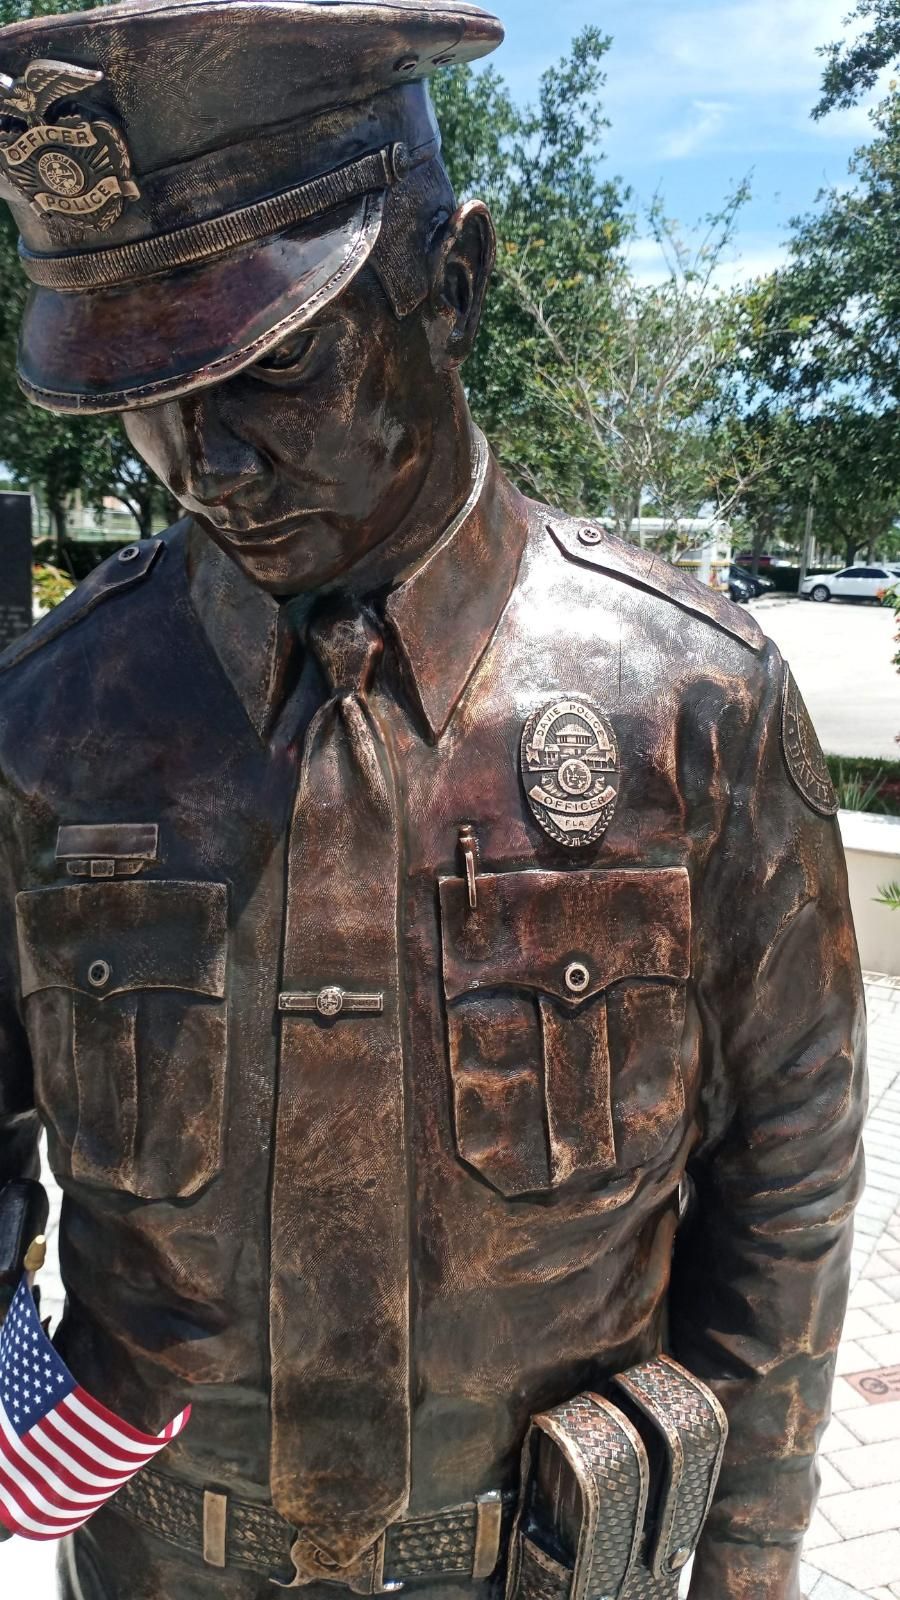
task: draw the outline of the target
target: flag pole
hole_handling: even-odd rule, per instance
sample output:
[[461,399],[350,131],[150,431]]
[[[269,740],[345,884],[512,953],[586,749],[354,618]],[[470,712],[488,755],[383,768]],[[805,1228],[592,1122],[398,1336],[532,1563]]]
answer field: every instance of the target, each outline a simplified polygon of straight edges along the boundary
[[47,1245],[46,1237],[41,1233],[30,1244],[24,1258],[24,1268],[27,1278],[29,1289],[33,1291],[36,1275],[43,1268],[46,1259]]

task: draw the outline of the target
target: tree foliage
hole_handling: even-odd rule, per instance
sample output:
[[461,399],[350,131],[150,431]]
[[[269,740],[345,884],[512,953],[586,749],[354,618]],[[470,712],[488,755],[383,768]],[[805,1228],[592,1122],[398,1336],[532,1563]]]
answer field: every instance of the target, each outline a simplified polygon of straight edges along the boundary
[[604,283],[631,224],[626,211],[628,196],[619,183],[602,175],[600,140],[606,124],[603,113],[604,62],[610,40],[590,27],[575,39],[570,54],[542,76],[536,105],[519,108],[495,69],[477,73],[464,66],[438,76],[433,85],[448,171],[460,198],[480,197],[490,206],[498,232],[498,269],[488,298],[482,335],[464,374],[474,412],[511,474],[527,492],[576,505],[597,506],[605,501],[608,483],[607,465],[586,434],[562,429],[550,398],[533,381],[535,362],[544,341],[517,293],[511,268],[524,259],[577,310]]
[[[0,447],[0,456],[18,484],[38,491],[48,510],[58,550],[65,544],[69,501],[79,491],[87,504],[100,509],[109,496],[123,501],[135,516],[142,534],[149,533],[155,515],[165,507],[162,488],[131,450],[117,419],[105,417],[70,418],[36,409],[20,392],[15,375],[17,337],[28,288],[17,260],[17,232],[6,206],[0,208]],[[93,0],[0,0],[0,24],[4,25],[33,16],[88,9]]]
[[684,237],[657,200],[644,220],[663,264],[660,281],[648,285],[635,277],[627,254],[637,226],[622,184],[604,178],[599,140],[604,128],[602,93],[609,40],[592,27],[577,36],[569,55],[542,77],[536,106],[519,109],[495,71],[476,73],[464,67],[436,81],[435,94],[449,169],[460,195],[484,197],[491,206],[498,232],[498,264],[479,348],[466,376],[473,408],[510,473],[526,491],[590,515],[609,515],[624,534],[648,497],[668,519],[695,514],[710,501],[724,511],[737,486],[727,435],[715,422],[723,375],[734,362],[734,297],[716,287],[716,274],[728,249],[746,192],[742,187],[695,237]]
[[861,0],[845,20],[848,26],[854,23],[867,23],[868,27],[851,41],[843,40],[824,46],[820,52],[825,59],[821,98],[813,114],[819,119],[835,108],[849,108],[875,86],[881,73],[900,61],[900,5],[897,0]]
[[[900,280],[895,243],[900,235],[900,99],[894,89],[872,115],[872,137],[851,159],[848,183],[822,191],[812,212],[794,220],[785,267],[750,287],[744,301],[745,332],[741,341],[740,380],[752,411],[780,418],[780,426],[796,441],[775,460],[784,503],[792,502],[795,528],[811,498],[815,499],[815,529],[818,541],[850,565],[859,551],[889,553],[897,546],[896,520],[900,511]],[[848,21],[869,18],[874,27],[853,46],[833,46],[828,52],[827,96],[815,114],[834,104],[850,103],[900,50],[900,1],[864,0]]]
[[[900,280],[894,243],[900,235],[900,101],[893,95],[877,114],[870,143],[855,156],[849,187],[829,191],[811,214],[796,221],[785,269],[740,291],[723,289],[721,268],[731,250],[747,191],[743,185],[697,230],[683,234],[658,198],[641,218],[632,214],[630,193],[605,169],[603,96],[610,40],[596,28],[586,28],[541,79],[534,104],[519,106],[496,69],[453,68],[432,84],[449,172],[460,198],[481,197],[490,205],[498,231],[498,262],[479,343],[464,375],[475,414],[513,478],[525,491],[592,516],[609,518],[627,536],[634,516],[649,505],[670,522],[708,510],[733,517],[756,549],[799,537],[814,492],[819,540],[852,560],[857,550],[890,540],[900,499]],[[77,489],[90,505],[114,496],[128,504],[145,532],[162,504],[160,491],[112,418],[59,418],[28,406],[14,382],[14,345],[25,294],[10,217],[0,222],[0,454],[20,482],[40,488],[62,539],[68,500]],[[861,0],[850,20],[871,24],[858,42],[828,48],[823,105],[850,103],[900,51],[900,0]],[[85,9],[92,0],[0,0],[0,23],[52,11]],[[661,268],[648,279],[637,274],[629,251],[637,236],[654,241]]]
[[900,277],[896,245],[900,232],[900,99],[893,95],[874,115],[872,142],[856,152],[850,166],[850,184],[824,191],[814,212],[795,221],[785,268],[757,286],[750,303],[757,363],[775,390],[811,400],[839,386],[851,386],[856,397],[874,413],[900,403]]
[[526,255],[507,264],[504,274],[539,335],[529,386],[546,396],[561,436],[577,432],[606,471],[608,514],[620,534],[626,537],[647,500],[669,524],[674,544],[677,522],[711,504],[723,518],[758,467],[746,447],[741,457],[735,452],[723,402],[736,357],[736,341],[741,325],[738,296],[717,286],[716,278],[732,239],[746,192],[742,187],[695,237],[683,235],[657,200],[650,208],[646,224],[663,266],[658,278],[646,283],[636,278],[625,255],[612,262],[604,278],[583,281],[577,297],[545,278],[538,263]]

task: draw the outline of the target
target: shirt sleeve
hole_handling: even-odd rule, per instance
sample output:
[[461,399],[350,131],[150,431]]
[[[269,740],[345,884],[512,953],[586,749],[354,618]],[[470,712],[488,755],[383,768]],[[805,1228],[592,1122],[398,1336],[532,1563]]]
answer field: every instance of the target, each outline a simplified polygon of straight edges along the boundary
[[676,1247],[671,1304],[672,1353],[716,1391],[728,1414],[730,1429],[721,1478],[695,1565],[690,1594],[700,1600],[798,1600],[801,1545],[819,1491],[815,1454],[828,1418],[836,1352],[848,1293],[853,1210],[864,1180],[861,1135],[865,1111],[865,1012],[844,860],[827,774],[812,729],[778,652],[770,646],[765,661],[765,685],[754,730],[735,766],[729,821],[710,867],[701,901],[699,1002],[706,1046],[703,1137],[690,1171],[695,1197]]
[[[0,1205],[4,1186],[12,1179],[39,1177],[40,1167],[38,1144],[38,1120],[35,1108],[32,1063],[21,1011],[15,919],[14,861],[16,852],[7,793],[0,783]],[[12,1291],[0,1284],[0,1321],[5,1312]]]

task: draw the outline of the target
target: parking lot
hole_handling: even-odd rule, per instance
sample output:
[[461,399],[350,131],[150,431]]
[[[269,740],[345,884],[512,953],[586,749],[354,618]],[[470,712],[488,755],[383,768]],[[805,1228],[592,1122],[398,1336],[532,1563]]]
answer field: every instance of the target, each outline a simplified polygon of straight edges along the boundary
[[748,606],[790,663],[825,750],[831,754],[900,759],[900,677],[892,663],[895,616],[878,604],[832,601],[823,605],[792,599],[765,598]]

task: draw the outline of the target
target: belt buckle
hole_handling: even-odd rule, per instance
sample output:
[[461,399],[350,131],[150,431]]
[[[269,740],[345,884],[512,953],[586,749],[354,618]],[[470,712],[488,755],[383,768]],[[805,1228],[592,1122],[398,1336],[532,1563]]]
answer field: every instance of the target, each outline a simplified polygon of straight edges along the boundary
[[326,1582],[340,1585],[358,1595],[369,1596],[374,1594],[395,1593],[405,1587],[401,1581],[385,1581],[384,1574],[386,1535],[384,1531],[373,1545],[346,1567],[340,1567],[306,1536],[301,1533],[291,1545],[290,1557],[294,1567],[294,1576],[286,1583],[273,1577],[270,1581],[273,1585],[286,1589],[299,1589],[316,1582]]

